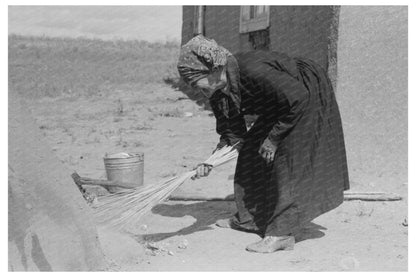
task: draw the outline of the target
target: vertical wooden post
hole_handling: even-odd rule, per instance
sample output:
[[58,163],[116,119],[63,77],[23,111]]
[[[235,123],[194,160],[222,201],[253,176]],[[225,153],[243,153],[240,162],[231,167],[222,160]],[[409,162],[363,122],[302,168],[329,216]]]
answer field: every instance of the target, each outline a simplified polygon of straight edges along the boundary
[[336,92],[337,74],[337,55],[338,35],[338,31],[340,11],[340,5],[331,7],[332,16],[331,20],[328,41],[328,50],[327,65],[327,69],[328,75],[333,87],[335,93]]
[[205,6],[195,6],[194,23],[194,36],[195,36],[199,34],[205,35]]

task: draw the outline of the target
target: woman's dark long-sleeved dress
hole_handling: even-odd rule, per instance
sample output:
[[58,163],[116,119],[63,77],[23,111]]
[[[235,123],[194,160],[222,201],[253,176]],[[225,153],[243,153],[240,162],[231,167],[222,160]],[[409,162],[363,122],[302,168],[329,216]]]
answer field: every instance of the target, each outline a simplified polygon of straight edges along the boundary
[[[231,100],[229,114],[225,117],[212,99],[212,105],[217,121],[217,131],[220,135],[220,146],[242,141],[236,168],[234,184],[235,199],[238,211],[233,220],[239,227],[269,236],[281,236],[296,233],[306,223],[318,216],[340,205],[343,201],[343,191],[349,189],[347,164],[341,120],[338,107],[332,87],[325,71],[312,61],[292,58],[276,52],[252,51],[234,55],[229,62],[238,64],[241,100],[240,113],[236,112],[236,107]],[[267,165],[258,152],[265,138],[278,146],[273,165]],[[252,127],[246,132],[243,114],[257,114],[258,118]]]

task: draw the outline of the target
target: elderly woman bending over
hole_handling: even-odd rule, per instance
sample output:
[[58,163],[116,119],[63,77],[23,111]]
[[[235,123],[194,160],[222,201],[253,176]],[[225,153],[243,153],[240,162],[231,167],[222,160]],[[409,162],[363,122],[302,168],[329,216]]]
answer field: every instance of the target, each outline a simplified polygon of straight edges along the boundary
[[[349,189],[349,183],[342,125],[338,107],[332,87],[325,71],[313,61],[299,58],[292,58],[279,52],[254,51],[232,54],[212,40],[199,35],[192,39],[182,47],[178,64],[178,70],[184,81],[199,91],[208,98],[216,118],[216,129],[220,137],[217,148],[238,143],[239,154],[234,178],[234,192],[237,211],[233,217],[216,223],[219,227],[257,233],[263,238],[259,241],[248,245],[246,250],[264,253],[292,249],[295,243],[295,235],[299,233],[304,225],[316,217],[337,207],[343,202],[343,191]],[[245,113],[259,115],[253,126],[247,131],[244,117]],[[208,176],[210,169],[208,165],[200,165],[197,170],[197,177]]]

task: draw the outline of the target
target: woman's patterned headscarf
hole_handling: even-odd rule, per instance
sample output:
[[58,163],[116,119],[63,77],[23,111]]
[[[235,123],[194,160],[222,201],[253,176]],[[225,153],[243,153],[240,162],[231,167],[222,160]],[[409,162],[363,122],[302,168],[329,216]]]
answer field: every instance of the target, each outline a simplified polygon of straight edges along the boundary
[[206,38],[202,35],[198,35],[191,39],[189,42],[182,46],[177,67],[180,74],[186,83],[192,85],[199,80],[205,77],[219,67],[223,66],[226,70],[227,80],[227,90],[221,90],[221,93],[215,93],[211,100],[211,105],[216,105],[228,119],[231,103],[233,104],[237,113],[239,114],[241,101],[241,97],[239,87],[239,80],[240,78],[238,65],[236,59],[228,50],[223,47],[218,45],[215,40]]
[[201,35],[197,35],[184,45],[182,46],[177,67],[180,74],[185,82],[191,85],[198,81],[200,79],[205,77],[220,66],[225,66],[227,62],[227,56],[231,56],[230,52],[221,46],[218,45],[214,39],[208,39]]

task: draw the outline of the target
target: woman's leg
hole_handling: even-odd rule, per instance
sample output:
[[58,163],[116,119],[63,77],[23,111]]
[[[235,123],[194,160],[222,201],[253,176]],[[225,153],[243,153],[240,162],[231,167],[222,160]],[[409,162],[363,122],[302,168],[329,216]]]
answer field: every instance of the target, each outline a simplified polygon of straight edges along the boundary
[[270,114],[269,116],[260,117],[250,131],[247,136],[238,160],[237,165],[235,183],[235,197],[238,210],[236,217],[237,223],[244,226],[251,225],[256,227],[263,238],[262,240],[248,245],[246,249],[253,252],[268,253],[274,252],[280,250],[291,250],[294,246],[295,240],[291,233],[285,231],[280,228],[276,228],[275,221],[276,211],[280,214],[288,216],[283,223],[281,217],[278,223],[291,226],[296,225],[295,222],[286,222],[287,218],[288,221],[297,220],[297,208],[291,205],[293,198],[290,186],[285,186],[279,187],[280,185],[277,179],[277,171],[283,177],[282,182],[283,184],[287,183],[288,172],[286,172],[288,160],[282,159],[284,156],[285,149],[280,149],[273,164],[268,165],[258,153],[260,147],[264,140],[267,136],[275,121]]
[[265,206],[267,194],[266,190],[267,180],[270,176],[271,168],[266,166],[266,163],[258,153],[260,147],[271,128],[271,124],[267,124],[265,117],[259,117],[246,136],[237,161],[234,183],[234,192],[236,205],[238,210],[233,220],[234,224],[246,229],[256,230],[263,234],[266,227],[267,218],[266,213],[266,206]]

